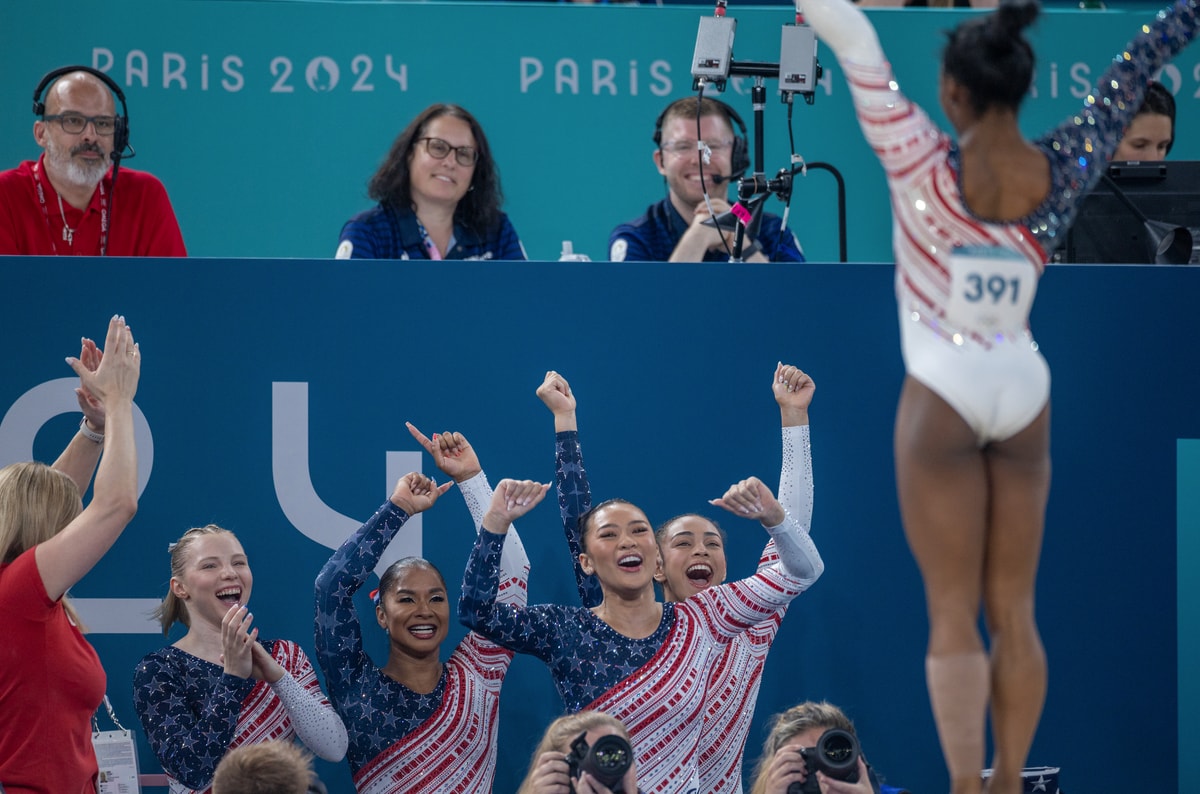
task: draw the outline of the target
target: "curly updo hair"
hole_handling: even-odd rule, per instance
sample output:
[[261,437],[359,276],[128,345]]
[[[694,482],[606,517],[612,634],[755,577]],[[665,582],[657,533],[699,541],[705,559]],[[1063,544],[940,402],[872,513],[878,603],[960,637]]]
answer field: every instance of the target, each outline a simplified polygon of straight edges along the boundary
[[993,12],[967,20],[948,32],[942,60],[943,73],[965,87],[970,95],[972,109],[979,115],[995,106],[1016,110],[1020,105],[1032,83],[1035,61],[1033,50],[1023,32],[1038,18],[1041,5],[1035,0],[1003,0]]

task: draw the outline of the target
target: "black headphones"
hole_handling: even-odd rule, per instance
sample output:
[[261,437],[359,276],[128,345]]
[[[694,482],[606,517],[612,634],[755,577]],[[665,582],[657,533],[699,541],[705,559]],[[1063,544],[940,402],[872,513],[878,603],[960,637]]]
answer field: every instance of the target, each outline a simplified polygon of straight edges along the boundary
[[119,85],[109,76],[103,72],[83,65],[73,65],[52,70],[42,78],[33,94],[33,114],[40,117],[45,115],[45,104],[42,100],[42,95],[49,85],[63,75],[75,72],[84,72],[94,76],[103,82],[119,100],[121,107],[121,115],[116,116],[113,137],[112,161],[119,164],[120,158],[124,156],[129,143],[129,133],[128,112],[125,97]]
[[[733,107],[723,101],[705,96],[700,102],[710,102],[716,105],[725,116],[731,127],[736,127],[731,155],[731,178],[735,180],[741,177],[751,166],[746,126],[742,118]],[[674,101],[665,108],[656,119],[653,140],[655,144],[661,148],[662,140],[662,127],[665,119],[679,104],[690,101],[694,103],[698,99],[692,95]]]

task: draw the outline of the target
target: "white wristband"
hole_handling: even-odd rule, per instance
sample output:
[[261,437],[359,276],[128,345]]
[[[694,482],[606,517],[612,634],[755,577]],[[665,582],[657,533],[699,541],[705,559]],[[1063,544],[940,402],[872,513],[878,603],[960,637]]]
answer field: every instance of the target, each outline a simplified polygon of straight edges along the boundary
[[88,426],[86,416],[80,421],[79,432],[84,435],[84,437],[93,442],[99,444],[103,444],[104,440],[104,434],[93,430]]

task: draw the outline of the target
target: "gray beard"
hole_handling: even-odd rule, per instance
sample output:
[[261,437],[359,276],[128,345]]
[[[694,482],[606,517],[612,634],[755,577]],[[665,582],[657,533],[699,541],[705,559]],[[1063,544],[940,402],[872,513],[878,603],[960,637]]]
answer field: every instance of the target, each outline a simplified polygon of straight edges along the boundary
[[86,164],[75,160],[70,150],[59,149],[57,145],[48,141],[46,149],[47,159],[54,167],[56,172],[73,185],[93,189],[98,185],[108,171],[109,163],[104,160],[97,161],[93,164]]

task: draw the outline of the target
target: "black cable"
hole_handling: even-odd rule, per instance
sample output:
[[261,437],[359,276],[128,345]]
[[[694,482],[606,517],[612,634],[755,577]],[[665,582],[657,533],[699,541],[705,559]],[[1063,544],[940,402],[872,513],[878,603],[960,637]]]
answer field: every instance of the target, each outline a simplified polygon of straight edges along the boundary
[[[787,123],[790,157],[788,162],[795,162],[796,150],[794,139],[793,117],[794,105],[792,101],[792,97],[789,94],[787,103]],[[776,243],[775,250],[778,251],[782,244],[786,228],[786,224],[781,222]],[[790,207],[793,190],[789,189],[785,203],[784,218],[789,218],[790,214]]]
[[[704,159],[703,152],[700,147],[704,144],[701,130],[702,104],[705,83],[701,82],[697,98],[696,129],[697,153],[701,186],[706,206],[712,219],[716,220],[704,175]],[[719,234],[728,258],[732,259],[733,252],[720,227],[716,226],[716,230]],[[688,225],[691,225],[692,219],[685,219]],[[717,4],[722,5],[722,1]]]

